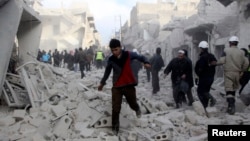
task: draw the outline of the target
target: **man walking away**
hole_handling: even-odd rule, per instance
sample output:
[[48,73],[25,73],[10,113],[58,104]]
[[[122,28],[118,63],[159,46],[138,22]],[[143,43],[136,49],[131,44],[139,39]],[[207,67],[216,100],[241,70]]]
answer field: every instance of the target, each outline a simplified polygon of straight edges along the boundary
[[96,53],[95,60],[96,58],[96,61],[97,65],[96,63],[97,69],[102,69],[102,67],[103,61],[105,57],[103,52],[100,50]]
[[[147,77],[147,81],[150,82],[150,77],[151,69],[149,68],[145,68],[146,70]],[[148,59],[146,60],[150,60],[151,58],[151,54],[150,56],[149,50],[147,50],[144,56]]]
[[78,70],[78,65],[79,61],[78,63],[78,57],[77,59],[78,55],[78,49],[76,47],[74,55],[74,71],[77,72]]
[[209,93],[214,80],[215,71],[215,66],[211,65],[213,61],[214,62],[218,62],[217,61],[214,55],[209,53],[208,50],[209,46],[207,42],[206,41],[202,41],[199,43],[199,47],[201,51],[199,60],[197,62],[195,66],[195,71],[198,77],[199,77],[197,93],[198,93],[198,96],[205,110],[208,106],[210,100],[210,106],[214,106],[216,102],[215,98]]
[[79,63],[81,74],[81,80],[84,76],[85,78],[84,69],[87,59],[86,53],[81,49],[83,48],[79,48],[79,50],[77,60]]
[[[178,57],[172,59],[164,71],[165,77],[171,72],[172,87],[173,89],[173,96],[176,104],[176,108],[178,108],[181,106],[185,93],[187,93],[189,89],[189,85],[190,86],[194,85],[189,83],[193,81],[189,80],[192,78],[189,74],[191,74],[192,69],[192,65],[190,64],[188,60],[185,56],[185,52],[183,50],[179,50],[178,53]],[[190,100],[189,103],[191,102]]]
[[242,73],[247,69],[249,64],[248,59],[244,56],[244,52],[240,50],[237,46],[238,46],[239,41],[238,37],[234,36],[233,36],[229,39],[229,43],[230,47],[225,49],[223,57],[221,57],[217,64],[218,65],[224,65],[224,79],[225,89],[227,97],[228,106],[227,111],[230,115],[233,115],[235,112],[235,100],[236,90],[238,89],[239,85],[239,80]]
[[150,59],[150,63],[152,66],[151,70],[152,76],[152,85],[153,89],[152,94],[155,94],[160,91],[159,80],[159,71],[160,71],[163,66],[164,68],[164,62],[161,55],[161,48],[158,47],[156,50],[156,54]]
[[[142,67],[142,65],[140,61],[136,59],[135,59],[131,61],[131,65],[133,73],[136,79],[137,84],[139,82],[138,79],[138,75],[139,71]],[[138,56],[139,54],[137,50],[138,49],[133,49],[133,52],[137,54]]]
[[109,44],[112,54],[113,55],[109,58],[107,67],[106,67],[104,75],[102,79],[98,88],[99,91],[101,91],[106,83],[106,81],[108,78],[112,70],[113,70],[113,77],[112,98],[112,128],[113,132],[117,135],[119,130],[119,116],[121,108],[122,100],[122,98],[124,95],[130,107],[135,111],[138,118],[142,117],[141,116],[141,111],[136,99],[136,91],[135,87],[137,84],[135,77],[132,71],[131,65],[131,61],[135,59],[136,59],[144,63],[145,67],[150,67],[150,66],[145,57],[137,55],[136,53],[131,52],[122,50],[120,41],[116,39],[111,39],[110,44]]

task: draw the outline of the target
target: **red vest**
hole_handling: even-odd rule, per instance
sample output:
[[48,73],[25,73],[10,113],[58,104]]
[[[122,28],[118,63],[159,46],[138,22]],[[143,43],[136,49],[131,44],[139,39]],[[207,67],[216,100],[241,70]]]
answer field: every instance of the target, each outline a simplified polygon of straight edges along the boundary
[[128,51],[128,56],[124,65],[120,76],[116,82],[114,83],[114,87],[122,87],[130,85],[136,85],[137,83],[133,73],[131,67],[130,53]]

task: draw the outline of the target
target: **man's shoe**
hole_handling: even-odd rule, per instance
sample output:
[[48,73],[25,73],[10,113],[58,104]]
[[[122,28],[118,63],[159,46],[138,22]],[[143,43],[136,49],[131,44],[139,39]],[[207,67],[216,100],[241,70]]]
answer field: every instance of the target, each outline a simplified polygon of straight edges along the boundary
[[112,127],[113,134],[117,136],[119,132],[119,127],[120,126],[116,125]]
[[137,118],[141,118],[141,111],[139,110],[135,112],[137,113],[136,114]]

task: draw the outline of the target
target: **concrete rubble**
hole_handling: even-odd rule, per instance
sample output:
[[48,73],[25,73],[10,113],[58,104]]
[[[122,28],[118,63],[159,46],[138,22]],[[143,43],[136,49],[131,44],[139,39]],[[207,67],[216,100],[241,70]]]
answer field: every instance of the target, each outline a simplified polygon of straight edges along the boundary
[[[111,129],[111,116],[112,112],[110,86],[105,87],[104,92],[98,92],[96,88],[99,82],[99,77],[104,73],[100,70],[95,70],[91,73],[87,73],[88,77],[84,79],[80,79],[80,73],[72,73],[67,70],[59,68],[54,68],[50,65],[37,62],[33,62],[25,65],[19,68],[20,75],[14,77],[20,79],[20,85],[14,85],[10,83],[13,89],[12,95],[18,97],[23,94],[18,91],[17,87],[22,88],[26,95],[30,95],[26,99],[27,103],[21,107],[17,105],[16,109],[2,106],[0,117],[0,139],[20,141],[56,141],[60,140],[87,141],[116,141],[120,140],[129,141],[165,141],[169,140],[174,141],[195,140],[200,141],[207,140],[207,125],[212,124],[249,124],[250,120],[249,107],[238,107],[243,109],[232,116],[226,114],[226,99],[215,90],[211,90],[211,94],[219,101],[214,107],[208,107],[205,111],[198,99],[194,94],[196,101],[191,107],[185,104],[179,109],[175,109],[173,101],[172,94],[170,90],[171,86],[170,81],[164,79],[160,82],[162,89],[155,97],[150,92],[150,83],[146,82],[146,75],[142,70],[139,75],[141,85],[137,86],[137,98],[143,112],[142,116],[139,120],[124,99],[120,117],[120,132],[118,136],[114,136]],[[10,82],[12,77],[7,77],[6,81]],[[107,84],[111,84],[111,79],[109,79]],[[7,99],[5,99],[6,105],[8,105]],[[240,106],[240,100],[236,103]]]

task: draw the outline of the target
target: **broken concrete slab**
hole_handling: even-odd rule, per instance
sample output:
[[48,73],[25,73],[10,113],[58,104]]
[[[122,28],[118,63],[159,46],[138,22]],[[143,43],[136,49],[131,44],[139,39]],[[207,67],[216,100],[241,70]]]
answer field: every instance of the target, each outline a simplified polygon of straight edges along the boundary
[[68,116],[63,116],[58,122],[57,124],[56,122],[56,125],[53,131],[54,134],[58,137],[64,138],[64,139],[68,137],[68,130],[72,122],[72,119]]
[[195,101],[195,103],[194,101],[192,105],[197,114],[201,116],[206,116],[206,113],[204,108],[200,101]]
[[196,117],[197,115],[194,111],[188,110],[186,111],[185,112],[185,118],[186,120],[184,121],[189,122],[192,124],[195,125],[197,124],[197,120]]
[[129,134],[127,140],[130,141],[137,141],[137,132],[131,132],[133,131],[129,132]]
[[14,110],[13,117],[14,118],[17,120],[23,120],[26,113],[26,111],[24,110]]
[[206,110],[208,117],[213,117],[218,116],[218,111],[216,107],[207,107]]
[[167,133],[162,133],[157,135],[154,137],[155,141],[171,141],[172,139],[172,135],[170,131],[165,132]]
[[0,126],[6,126],[7,127],[13,125],[15,123],[15,119],[11,116],[6,116],[8,117],[2,118],[0,120]]
[[169,118],[162,116],[160,116],[158,117],[153,120],[155,124],[159,126],[167,125],[170,127],[168,128],[173,128],[173,125],[171,121],[169,120],[167,119]]
[[32,138],[33,141],[46,141],[43,136],[42,136],[38,133],[36,133]]
[[51,105],[51,110],[54,115],[54,116],[58,117],[63,115],[63,114],[67,112],[66,106],[65,108],[63,105],[55,105],[57,106]]
[[24,123],[22,124],[21,125],[19,130],[21,131],[19,132],[25,135],[26,134],[32,134],[36,132],[37,128],[29,124]]

